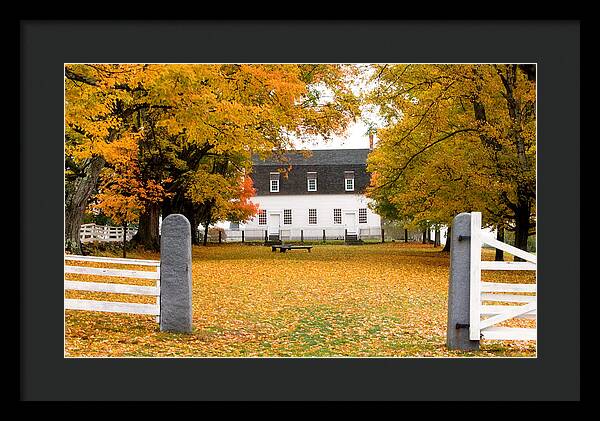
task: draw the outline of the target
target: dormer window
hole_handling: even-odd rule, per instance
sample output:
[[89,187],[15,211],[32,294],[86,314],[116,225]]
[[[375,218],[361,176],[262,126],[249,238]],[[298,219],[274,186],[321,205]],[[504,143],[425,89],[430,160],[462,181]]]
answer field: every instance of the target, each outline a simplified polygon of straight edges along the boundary
[[345,191],[354,191],[354,171],[345,171],[344,175],[345,181]]
[[317,191],[317,173],[315,172],[307,172],[307,190],[310,191]]
[[270,192],[279,192],[279,183],[280,173],[278,172],[271,172],[270,175]]

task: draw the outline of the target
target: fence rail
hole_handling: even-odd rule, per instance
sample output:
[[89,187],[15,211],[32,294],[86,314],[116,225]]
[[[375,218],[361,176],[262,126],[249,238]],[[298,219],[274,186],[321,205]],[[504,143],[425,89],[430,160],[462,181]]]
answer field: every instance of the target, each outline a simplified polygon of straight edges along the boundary
[[154,296],[156,300],[156,304],[148,304],[80,299],[64,299],[64,309],[140,314],[156,316],[156,321],[160,323],[160,261],[118,258],[107,258],[91,256],[66,255],[64,260],[72,262],[87,262],[155,267],[155,270],[144,271],[69,265],[64,266],[64,274],[86,274],[102,276],[147,279],[155,280],[155,286],[145,286],[115,283],[88,282],[64,279],[64,291],[69,290]]
[[[99,225],[93,223],[80,225],[80,238],[82,242],[92,242],[94,241],[111,242],[123,241],[123,235],[124,229],[123,227]],[[132,227],[128,227],[127,230],[126,240],[129,241],[137,232],[137,228]]]

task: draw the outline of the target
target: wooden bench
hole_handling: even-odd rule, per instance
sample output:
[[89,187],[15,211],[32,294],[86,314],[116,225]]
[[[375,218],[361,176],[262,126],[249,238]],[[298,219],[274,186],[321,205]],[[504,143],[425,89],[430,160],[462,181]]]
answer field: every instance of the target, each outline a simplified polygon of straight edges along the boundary
[[279,248],[281,253],[285,253],[287,250],[298,249],[306,249],[310,253],[313,246],[297,245],[272,245],[272,252],[275,252],[277,248]]

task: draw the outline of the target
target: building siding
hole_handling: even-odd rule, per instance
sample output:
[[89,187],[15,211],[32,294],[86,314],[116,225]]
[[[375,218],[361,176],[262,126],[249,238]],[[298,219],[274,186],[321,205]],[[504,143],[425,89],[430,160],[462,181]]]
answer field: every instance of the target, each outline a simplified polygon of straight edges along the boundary
[[[258,216],[246,222],[240,229],[259,230],[271,230],[269,214],[279,213],[281,222],[279,229],[284,237],[290,236],[294,238],[299,238],[301,229],[305,238],[321,237],[324,228],[328,236],[335,235],[343,237],[345,229],[356,230],[362,230],[363,235],[367,232],[374,236],[379,235],[381,226],[380,216],[371,211],[368,205],[370,200],[363,195],[357,194],[342,195],[322,194],[317,196],[297,195],[280,195],[258,196],[251,198],[252,202],[258,204],[260,209],[267,210],[267,225],[258,224]],[[292,209],[292,224],[283,224],[283,209]],[[308,224],[308,209],[317,209],[317,224]],[[359,208],[367,208],[367,223],[359,223],[358,213]],[[342,224],[334,223],[333,209],[342,209]],[[348,213],[355,213],[355,223],[352,227],[348,225],[346,217]]]

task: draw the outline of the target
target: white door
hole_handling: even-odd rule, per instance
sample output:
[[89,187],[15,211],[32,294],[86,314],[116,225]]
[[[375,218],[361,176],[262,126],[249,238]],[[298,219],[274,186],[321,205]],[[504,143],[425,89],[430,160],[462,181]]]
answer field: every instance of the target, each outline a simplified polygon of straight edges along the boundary
[[348,212],[350,213],[345,213],[345,228],[347,229],[347,233],[352,235],[357,234],[356,214],[352,213]]
[[268,226],[268,231],[270,235],[275,234],[279,234],[280,227],[280,223],[281,215],[277,213],[271,213],[270,215],[269,213]]

